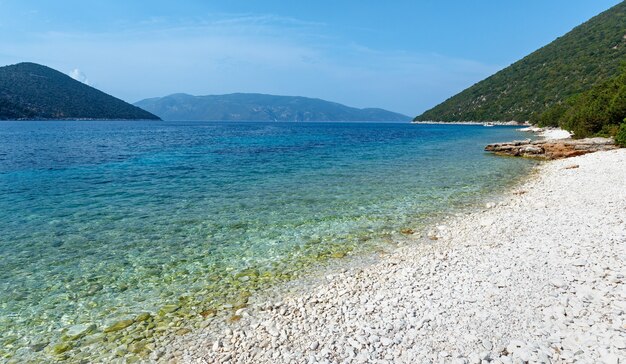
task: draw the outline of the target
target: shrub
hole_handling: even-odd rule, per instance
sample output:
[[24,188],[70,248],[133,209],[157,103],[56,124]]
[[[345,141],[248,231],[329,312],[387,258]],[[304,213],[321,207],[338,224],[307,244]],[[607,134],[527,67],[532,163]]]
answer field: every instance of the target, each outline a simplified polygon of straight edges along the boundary
[[615,136],[616,145],[617,144],[623,147],[626,147],[626,118],[623,123],[622,122],[617,133]]
[[614,124],[610,124],[608,125],[604,125],[603,128],[594,136],[603,137],[615,137],[619,130],[620,126],[618,123],[618,125]]

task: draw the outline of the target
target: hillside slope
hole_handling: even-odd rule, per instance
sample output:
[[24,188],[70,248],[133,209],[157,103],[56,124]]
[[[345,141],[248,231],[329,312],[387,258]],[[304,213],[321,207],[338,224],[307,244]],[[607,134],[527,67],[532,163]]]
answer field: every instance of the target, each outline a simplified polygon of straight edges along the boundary
[[0,120],[25,119],[158,119],[158,117],[148,112],[73,79],[65,74],[48,67],[33,63],[21,63],[0,68]]
[[[554,105],[537,117],[538,124],[542,126],[558,126],[564,129],[572,131],[576,137],[603,136],[616,136],[621,128],[626,131],[626,64],[619,75],[597,85],[586,91],[568,98],[565,102]],[[617,140],[621,144],[626,144],[626,140]]]
[[381,109],[372,108],[360,109],[350,107],[336,103],[313,98],[242,93],[224,95],[196,96],[184,94],[176,94],[158,98],[145,99],[134,104],[159,116],[165,120],[182,120],[191,121],[200,120],[223,121],[409,121],[411,117]]
[[626,2],[622,2],[570,31],[570,32],[501,71],[467,89],[415,118],[416,121],[508,121],[512,120],[523,121],[529,120],[553,105],[561,102],[573,95],[587,90],[597,84],[605,81],[618,74],[620,63],[626,60]]

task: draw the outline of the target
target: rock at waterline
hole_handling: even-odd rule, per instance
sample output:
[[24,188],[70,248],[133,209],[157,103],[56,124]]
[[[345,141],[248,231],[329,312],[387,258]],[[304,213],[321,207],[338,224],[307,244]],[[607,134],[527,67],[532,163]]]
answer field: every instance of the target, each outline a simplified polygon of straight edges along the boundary
[[610,138],[588,138],[576,140],[572,139],[546,140],[531,141],[530,139],[522,141],[515,141],[511,142],[490,144],[485,147],[485,151],[492,152],[497,155],[516,156],[544,159],[559,159],[572,157],[594,152],[616,149],[618,148],[615,144],[614,140]]

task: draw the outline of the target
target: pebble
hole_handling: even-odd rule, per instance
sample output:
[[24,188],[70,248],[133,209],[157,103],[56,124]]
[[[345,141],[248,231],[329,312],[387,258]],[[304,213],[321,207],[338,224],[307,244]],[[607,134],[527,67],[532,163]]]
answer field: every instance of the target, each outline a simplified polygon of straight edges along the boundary
[[[540,173],[515,188],[525,193],[505,194],[506,202],[485,204],[486,209],[451,217],[430,228],[424,240],[405,233],[401,239],[417,239],[415,244],[404,244],[369,265],[323,275],[316,285],[286,294],[281,299],[249,307],[238,322],[227,325],[216,320],[204,329],[179,337],[156,349],[165,352],[158,361],[188,362],[321,363],[511,363],[540,362],[621,363],[626,349],[626,287],[624,277],[626,270],[626,192],[623,187],[626,176],[626,148],[541,164]],[[572,163],[581,165],[575,174],[563,168]],[[224,327],[231,327],[236,330],[224,334]]]
[[588,264],[587,260],[583,258],[579,258],[575,260],[570,263],[574,266],[578,267],[582,267]]
[[482,343],[482,347],[486,350],[490,350],[494,347],[493,346],[491,342],[492,341],[486,340],[482,340],[481,345]]

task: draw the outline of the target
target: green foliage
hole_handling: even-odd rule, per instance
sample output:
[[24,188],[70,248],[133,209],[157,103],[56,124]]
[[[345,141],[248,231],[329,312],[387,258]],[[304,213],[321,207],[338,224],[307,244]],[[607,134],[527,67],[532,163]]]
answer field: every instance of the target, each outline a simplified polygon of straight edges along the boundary
[[96,89],[77,81],[62,73],[47,67],[32,63],[21,63],[15,65],[0,67],[0,120],[23,119],[159,119],[155,115],[104,93]]
[[559,121],[568,109],[567,105],[561,104],[563,103],[559,103],[543,112],[540,116],[532,121],[540,125],[538,126],[544,127],[549,126],[554,127],[558,126]]
[[620,125],[609,124],[608,125],[604,125],[602,129],[597,133],[595,135],[599,137],[611,137],[617,135]]
[[619,75],[584,92],[569,98],[564,104],[555,105],[542,113],[538,120],[540,125],[557,125],[574,133],[575,137],[581,138],[595,135],[606,136],[614,136],[617,132],[618,126],[626,116],[626,65]]
[[624,119],[624,120],[621,124],[615,136],[615,140],[617,144],[623,147],[626,147],[626,119]]
[[[414,119],[420,121],[432,120],[443,121],[507,121],[512,120],[523,121],[536,119],[554,105],[563,104],[567,99],[609,79],[618,73],[620,63],[626,58],[626,26],[626,2],[623,2],[584,23],[558,39],[490,77],[478,83]],[[560,119],[563,109],[553,110],[541,118],[546,125],[556,125],[554,121]]]

